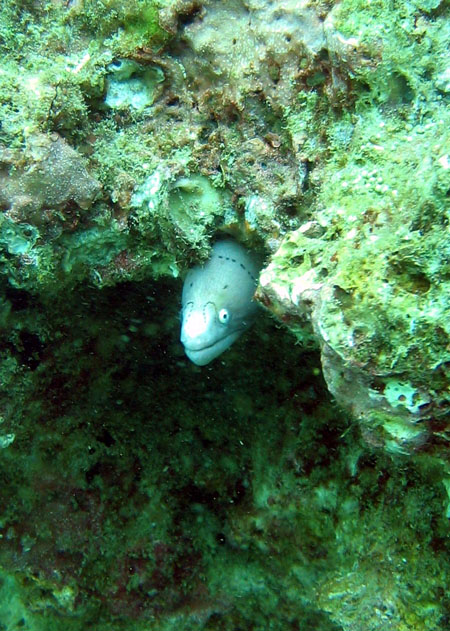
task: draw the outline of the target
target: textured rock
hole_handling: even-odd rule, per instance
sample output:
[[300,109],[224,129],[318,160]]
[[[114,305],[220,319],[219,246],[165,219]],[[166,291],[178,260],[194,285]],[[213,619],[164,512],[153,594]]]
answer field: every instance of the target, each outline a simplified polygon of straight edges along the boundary
[[240,0],[227,4],[216,1],[203,3],[202,17],[184,29],[182,40],[189,45],[183,57],[189,78],[200,94],[223,91],[222,101],[233,100],[238,108],[243,108],[245,95],[261,91],[275,107],[289,106],[295,90],[295,83],[301,72],[298,61],[303,59],[304,65],[316,57],[325,46],[325,38],[322,23],[311,4],[306,1],[288,0],[283,2],[269,3],[262,0]]
[[82,210],[87,210],[98,196],[101,190],[100,183],[88,173],[83,158],[59,136],[54,135],[39,135],[31,137],[24,152],[6,150],[0,148],[0,206],[8,218],[19,221],[34,219],[37,223],[45,222],[45,213],[59,211],[63,212],[75,205]]
[[[315,340],[320,347],[323,372],[330,391],[360,422],[363,434],[369,443],[383,445],[392,453],[408,453],[423,445],[430,434],[442,435],[442,421],[448,417],[450,407],[448,363],[450,359],[449,340],[449,284],[446,274],[445,260],[448,256],[448,244],[444,238],[436,241],[428,259],[423,256],[421,268],[417,267],[423,240],[412,235],[403,246],[403,234],[385,241],[381,250],[371,254],[377,240],[360,241],[357,250],[348,250],[348,235],[332,240],[314,235],[321,230],[319,225],[308,223],[287,237],[260,278],[259,299],[290,327],[301,341]],[[392,276],[392,269],[399,269],[398,275]]]
[[[440,631],[450,628],[449,501],[449,211],[448,6],[441,0],[309,0],[85,0],[42,2],[3,0],[0,18],[1,181],[0,252],[0,506],[0,624],[9,629],[97,631],[231,631],[238,629],[345,631],[366,631]],[[212,365],[200,368],[185,360],[178,338],[182,280],[175,277],[208,257],[211,242],[226,234],[268,256],[258,295],[275,317],[262,314],[253,328]],[[143,100],[111,99],[111,84],[119,90],[138,87]]]

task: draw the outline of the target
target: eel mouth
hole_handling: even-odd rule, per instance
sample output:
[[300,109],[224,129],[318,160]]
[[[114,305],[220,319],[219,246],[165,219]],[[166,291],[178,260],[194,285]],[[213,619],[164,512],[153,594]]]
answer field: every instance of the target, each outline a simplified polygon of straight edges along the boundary
[[231,346],[240,335],[242,331],[234,331],[208,345],[200,346],[188,342],[184,345],[185,353],[190,360],[197,365],[202,366],[208,364],[230,346]]
[[202,352],[207,350],[212,349],[218,345],[224,344],[229,337],[235,334],[235,332],[231,332],[226,335],[209,343],[204,341],[203,342],[199,339],[193,339],[182,342],[185,349],[191,352]]

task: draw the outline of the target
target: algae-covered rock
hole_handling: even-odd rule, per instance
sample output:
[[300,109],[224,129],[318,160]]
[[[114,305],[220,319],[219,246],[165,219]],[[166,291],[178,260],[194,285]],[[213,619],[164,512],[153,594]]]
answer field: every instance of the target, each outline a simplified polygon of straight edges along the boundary
[[[309,221],[287,235],[261,278],[260,298],[304,342],[314,340],[321,350],[323,372],[331,392],[358,420],[366,440],[373,445],[383,445],[388,451],[409,453],[422,446],[432,436],[439,445],[449,417],[449,338],[450,334],[448,210],[449,172],[445,156],[450,143],[448,109],[434,90],[432,82],[423,81],[417,68],[424,64],[435,74],[448,54],[441,49],[448,27],[439,17],[429,21],[422,17],[421,28],[444,54],[434,58],[428,55],[429,41],[420,48],[416,40],[397,34],[406,47],[394,57],[395,43],[388,38],[380,48],[375,39],[375,25],[370,22],[350,41],[352,25],[356,30],[358,14],[348,16],[349,4],[340,4],[327,17],[328,40],[333,55],[340,54],[347,72],[370,86],[369,96],[361,94],[352,115],[326,116],[324,129],[329,141],[326,162],[318,162],[314,179],[320,183]],[[317,96],[302,97],[301,108],[289,114],[288,123],[294,141],[307,156],[320,155],[306,134],[317,125]],[[405,29],[410,32],[414,9],[409,6]],[[345,36],[348,56],[332,42],[342,42]],[[405,66],[407,54],[414,56],[418,65]],[[389,81],[380,86],[388,65],[391,69]],[[398,33],[395,25],[387,27],[388,34]],[[398,72],[392,76],[392,65],[398,66]],[[409,104],[415,99],[421,101],[413,108]],[[376,11],[387,11],[381,2]]]
[[[420,256],[426,246],[420,236],[414,241],[414,234],[406,243],[401,230],[396,239],[394,229],[384,233],[385,241],[381,245],[371,229],[366,243],[362,237],[356,248],[347,234],[340,240],[307,236],[311,225],[306,225],[288,236],[261,277],[260,299],[288,324],[301,340],[313,337],[320,346],[324,375],[330,390],[340,403],[350,408],[361,424],[363,433],[369,442],[384,444],[389,451],[406,453],[421,446],[433,431],[441,431],[440,422],[448,416],[449,408],[448,341],[449,288],[445,273],[445,263],[449,255],[447,241],[438,235],[436,241],[430,239],[429,268]],[[402,273],[401,284],[391,270],[391,264]]]
[[2,169],[0,173],[0,206],[8,218],[19,221],[30,220],[36,223],[45,222],[47,213],[63,213],[74,205],[83,210],[87,210],[99,195],[101,188],[99,182],[88,173],[83,158],[61,138],[55,134],[54,136],[41,135],[30,138],[25,152],[14,151],[10,152],[5,148],[1,148],[0,158]]
[[[320,171],[324,183],[316,200],[314,219],[288,235],[261,278],[261,299],[292,328],[301,340],[312,333],[321,350],[324,374],[331,391],[360,420],[363,432],[370,443],[384,445],[391,452],[410,451],[421,446],[432,433],[440,440],[443,424],[449,413],[449,327],[450,317],[448,263],[450,254],[448,236],[448,200],[449,171],[442,157],[449,144],[447,110],[432,103],[427,111],[427,123],[402,123],[390,112],[384,112],[377,106],[371,107],[363,118],[348,124],[350,133],[339,141],[337,125],[328,130],[333,139],[331,156]],[[308,320],[313,328],[303,326]]]
[[[40,631],[229,631],[243,630],[386,631],[441,631],[450,627],[449,569],[449,259],[450,121],[448,112],[449,14],[443,0],[373,1],[167,0],[55,0],[50,3],[4,0],[0,10],[0,146],[0,628]],[[179,341],[181,278],[189,267],[208,258],[212,242],[226,234],[266,257],[256,297],[266,306],[252,330],[206,368],[190,364]]]

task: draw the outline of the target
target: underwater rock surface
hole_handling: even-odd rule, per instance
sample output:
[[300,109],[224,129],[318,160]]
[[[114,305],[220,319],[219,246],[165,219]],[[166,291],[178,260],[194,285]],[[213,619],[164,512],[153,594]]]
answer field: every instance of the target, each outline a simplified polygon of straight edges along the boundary
[[[450,213],[449,6],[445,1],[329,0],[80,0],[45,3],[4,0],[0,10],[0,321],[2,336],[0,355],[0,629],[44,631],[232,631],[248,629],[343,631],[366,631],[442,631],[450,628],[449,566],[450,470]],[[254,327],[209,366],[198,367],[187,361],[178,338],[182,280],[187,270],[206,261],[215,240],[230,237],[266,258],[256,295],[265,308]]]

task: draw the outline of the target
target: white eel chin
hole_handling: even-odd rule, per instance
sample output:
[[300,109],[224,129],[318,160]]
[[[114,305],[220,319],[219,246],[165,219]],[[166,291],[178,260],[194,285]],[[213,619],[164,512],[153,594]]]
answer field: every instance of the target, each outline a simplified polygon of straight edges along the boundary
[[209,363],[234,343],[235,340],[241,335],[242,331],[237,331],[230,334],[209,346],[203,348],[191,349],[185,346],[185,352],[188,358],[195,364],[199,366],[203,366]]

